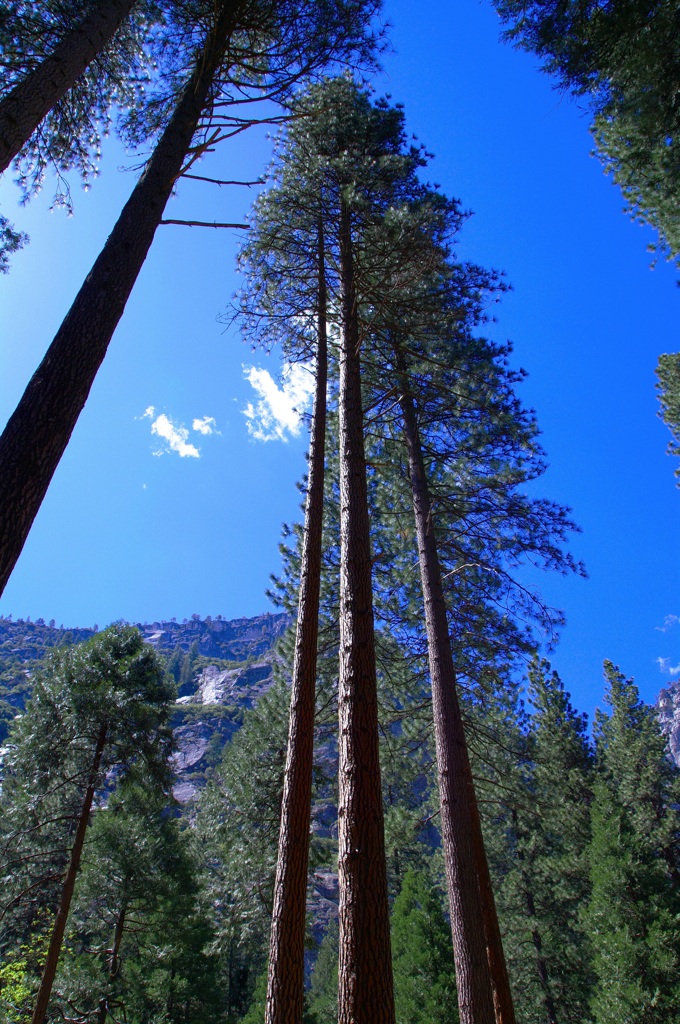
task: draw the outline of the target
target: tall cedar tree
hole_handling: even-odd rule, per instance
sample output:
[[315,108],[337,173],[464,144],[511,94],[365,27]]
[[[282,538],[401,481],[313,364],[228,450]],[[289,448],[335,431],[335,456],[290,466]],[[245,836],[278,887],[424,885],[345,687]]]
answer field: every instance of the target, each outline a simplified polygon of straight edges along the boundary
[[238,77],[253,81],[253,92],[279,98],[298,80],[335,60],[346,60],[371,51],[367,25],[376,8],[375,0],[316,0],[312,5],[293,0],[224,0],[201,21],[206,32],[193,54],[193,71],[184,81],[173,112],[138,183],[41,364],[34,375],[0,439],[0,470],[4,483],[0,514],[0,593],[4,589],[55,470],[69,440],[162,217],[165,206],[189,156],[190,162],[223,134],[224,116],[216,108],[227,101],[230,75],[237,91],[243,86]]
[[[380,207],[380,200],[372,207],[368,189],[362,198],[359,188],[352,197],[361,211],[362,200],[366,209],[359,214],[361,256],[363,276],[361,280],[364,291],[364,309],[368,300],[371,304],[369,313],[373,325],[385,318],[385,307],[392,305],[392,317],[396,322],[404,318],[409,321],[409,303],[413,298],[413,288],[408,292],[403,282],[406,272],[403,263],[398,267],[402,279],[397,288],[401,303],[400,316],[395,315],[394,305],[395,299],[391,293],[396,287],[390,283],[390,271],[394,278],[394,254],[399,247],[395,246],[393,237],[384,245],[382,254],[376,246],[375,239],[376,225],[384,215],[403,227],[404,216],[405,212],[400,205],[395,209],[395,203],[403,204],[407,193],[409,199],[421,198],[422,189],[415,180],[413,174],[415,166],[423,161],[419,153],[401,153],[393,168],[390,168],[385,155],[377,174],[384,173],[382,207]],[[466,964],[464,968],[466,981],[460,986],[463,1001],[470,1012],[470,1001],[473,1013],[491,1013],[490,991],[487,974],[486,989],[470,1000],[469,995],[470,988],[474,990],[476,982],[485,972],[486,960],[484,933],[480,927],[479,922],[484,919],[479,906],[479,894],[475,897],[478,892],[477,874],[480,870],[485,876],[485,892],[490,895],[490,886],[483,856],[483,847],[478,817],[475,813],[477,842],[475,848],[478,865],[475,868],[475,857],[472,853],[471,838],[473,831],[469,820],[466,835],[468,846],[468,885],[464,887],[467,894],[466,900],[473,902],[466,909],[466,926],[469,934],[477,938],[477,958],[469,955],[464,943],[459,960]],[[539,511],[528,509],[526,504],[513,497],[514,515],[518,517],[522,525],[517,531],[528,532],[526,523],[522,522],[523,514],[532,512],[534,537],[524,543],[527,551],[543,548],[541,555],[547,562],[553,561],[559,565],[560,558],[556,553],[555,540],[563,534],[567,524],[563,510],[547,507]],[[497,978],[496,987],[499,1014],[505,1014],[505,1020],[511,1019],[512,1009],[507,983],[507,979],[504,975],[502,953],[498,928],[493,910],[492,898],[487,900],[487,932],[494,941],[489,942]],[[470,281],[465,287],[456,282],[464,300],[456,308],[453,316],[454,322],[465,320],[469,332],[469,321],[475,319],[478,303],[477,295],[479,288],[488,287],[488,281],[477,273],[472,275],[468,274]],[[310,153],[310,147],[302,145],[302,131],[298,129],[296,140],[298,149],[294,156],[294,171],[289,174],[292,181],[299,182],[301,175],[299,168],[301,164],[312,180],[314,176],[310,169],[319,153],[324,154],[330,152],[330,145],[327,140],[320,145],[314,153]],[[535,468],[527,461],[526,451],[533,451],[531,437],[533,424],[529,423],[523,428],[528,432],[526,441],[523,439],[516,443],[519,450],[526,444],[526,449],[518,458],[526,467],[523,472],[505,470],[504,478],[500,471],[499,477],[509,494],[508,501],[513,487],[519,480],[523,480],[535,473]],[[261,300],[261,305],[249,308],[249,314],[257,320],[257,316],[262,314],[262,305],[263,293],[270,303],[269,314],[278,317],[280,321],[289,309],[279,297],[277,306],[270,290],[269,294],[262,286],[256,296]],[[300,238],[292,236],[288,225],[278,222],[274,231],[270,223],[266,228],[271,234],[272,239],[279,245],[282,233],[288,232],[289,244],[297,246],[296,254],[299,259]],[[507,406],[512,406],[514,399],[509,401],[505,398],[509,385],[495,367],[492,375],[498,379],[503,397],[497,404],[506,406],[503,411],[506,420],[517,420],[512,415],[513,410]],[[396,111],[390,111],[395,127],[392,142],[397,141],[397,147],[402,145],[403,119],[401,114]],[[338,81],[327,85],[328,95],[333,90],[333,103],[337,109],[339,105],[338,95],[342,89],[348,90],[348,84]],[[400,238],[402,261],[408,262],[408,258],[403,253],[411,250],[414,239],[412,233],[406,242]],[[359,95],[355,90],[355,102],[357,111],[366,106],[366,97]],[[410,275],[423,275],[423,265],[411,262]],[[448,645],[448,628],[444,617],[444,624],[440,630],[442,642]],[[463,785],[463,798],[469,806],[470,788]],[[381,359],[378,374],[384,378],[384,367],[390,360]],[[374,161],[369,172],[364,169],[363,182],[372,173],[376,173]],[[295,269],[291,267],[291,280],[294,287],[296,282]],[[312,238],[308,236],[306,245],[309,253]],[[494,551],[498,550],[495,535],[492,538]],[[436,262],[441,263],[443,257],[440,252],[436,257]],[[467,778],[471,785],[471,777],[468,765]],[[343,268],[341,249],[339,268]],[[262,281],[262,267],[258,267],[258,272]],[[351,152],[351,147],[346,143],[346,153]],[[481,377],[481,368],[477,366],[477,374]],[[389,194],[391,204],[383,197]],[[462,730],[459,714],[458,717],[459,729]],[[504,514],[510,510],[502,506]],[[499,353],[493,353],[492,358],[497,358]],[[450,774],[447,767],[445,774],[447,778]],[[471,948],[474,948],[474,937],[471,941]],[[400,373],[402,379],[404,375],[402,366]],[[330,99],[326,105],[326,110],[331,104]],[[503,621],[507,620],[507,615],[503,614]],[[507,446],[508,442],[503,439],[503,445]],[[391,153],[393,161],[397,154]],[[472,390],[479,386],[473,383]],[[459,778],[466,777],[463,771]],[[304,159],[300,158],[304,148]],[[437,410],[441,418],[441,407]],[[438,323],[435,328],[440,327],[442,323]],[[429,520],[429,513],[424,519]],[[462,929],[461,936],[466,933]],[[481,963],[482,971],[478,970]],[[456,222],[461,218],[455,217]],[[513,547],[517,547],[516,540]],[[487,518],[488,512],[483,515]],[[342,452],[342,441],[340,447]]]
[[403,353],[397,350],[396,359],[399,375],[399,399],[403,417],[418,542],[418,553],[425,608],[440,796],[442,830],[455,954],[457,986],[461,1022],[492,1022],[496,1016],[500,1024],[514,1024],[514,1012],[489,874],[458,695],[436,539],[432,522],[432,509],[413,396],[408,381]]
[[[144,645],[137,629],[113,626],[86,644],[53,654],[44,675],[37,680],[31,704],[17,730],[16,747],[9,764],[11,776],[10,795],[23,792],[24,800],[14,801],[19,813],[19,827],[8,833],[8,865],[14,857],[22,875],[24,871],[23,841],[65,819],[70,825],[66,841],[67,863],[47,883],[57,898],[47,909],[55,914],[44,969],[33,1012],[33,1024],[41,1024],[45,1018],[62,945],[96,790],[101,786],[105,773],[115,771],[121,780],[141,763],[145,771],[166,779],[170,737],[168,726],[169,702],[174,692],[163,682],[163,670],[152,649]],[[33,902],[44,880],[40,876],[10,903],[10,907],[26,898]],[[43,811],[62,812],[55,822],[33,820],[37,798]],[[22,806],[29,816],[21,822]]]
[[304,986],[305,906],[307,884],[312,782],[317,654],[323,520],[327,371],[326,289],[323,217],[318,215],[318,267],[316,381],[309,456],[309,469],[300,582],[300,589],[291,695],[290,721],[272,921],[266,1015],[266,1024],[298,1024],[303,1015]]
[[[474,301],[451,306],[450,293],[488,286],[494,279],[473,267],[462,268],[451,263],[445,239],[457,230],[461,217],[455,205],[411,179],[409,198],[384,221],[384,239],[375,238],[382,301],[372,317],[376,339],[382,328],[388,344],[377,348],[379,366],[391,365],[396,393],[401,410],[417,538],[429,655],[442,818],[442,828],[454,938],[461,1020],[492,1020],[491,990],[498,1021],[514,1021],[514,1013],[460,708],[438,548],[438,535],[419,423],[421,416],[413,389],[419,387],[424,401],[437,409],[437,421],[426,440],[458,428],[458,415],[434,371],[437,361],[447,362],[441,331],[450,331],[450,348],[460,344],[478,313]],[[509,398],[504,394],[509,382],[491,365],[487,384],[494,380],[501,387],[490,403],[482,391],[467,412],[488,427],[492,424],[489,404],[497,415]],[[494,497],[505,511],[519,510],[511,479],[506,478]],[[458,391],[466,387],[452,373],[450,383]],[[547,527],[560,535],[559,515]],[[470,351],[481,346],[468,337]],[[446,313],[453,314],[453,322],[446,323]],[[540,524],[534,513],[535,528]]]
[[[339,839],[338,866],[340,887],[339,992],[339,1024],[390,1024],[395,1020],[391,959],[379,749],[376,670],[372,592],[370,523],[368,510],[361,381],[360,333],[355,282],[352,212],[344,195],[340,196],[339,239],[342,306],[339,395],[340,500],[340,637],[339,716]],[[360,182],[340,178],[347,191]]]
[[[383,821],[378,747],[377,692],[372,597],[370,533],[363,433],[360,306],[365,299],[357,289],[356,266],[365,226],[392,202],[406,167],[418,158],[412,153],[402,153],[401,115],[384,104],[374,106],[352,81],[343,77],[313,88],[295,110],[307,117],[289,133],[286,152],[291,180],[304,180],[313,195],[323,186],[327,218],[326,241],[332,267],[333,300],[339,311],[339,467],[340,546],[339,821],[340,929],[339,1020],[390,1020],[393,1014],[390,964]],[[314,232],[306,238],[307,253],[315,251]],[[277,296],[267,296],[276,309]],[[286,233],[286,225],[279,224],[276,230]]]
[[[244,329],[252,341],[269,346],[277,339],[287,360],[316,360],[315,391],[311,430],[305,520],[303,529],[295,647],[293,660],[289,734],[272,920],[265,1018],[271,1024],[303,1020],[305,920],[312,782],[320,583],[322,572],[326,407],[328,371],[326,260],[324,238],[323,187],[311,192],[289,174],[285,165],[276,169],[282,182],[259,198],[252,234],[239,259],[248,279],[241,310]],[[317,236],[313,254],[304,249],[309,237]]]
[[[396,390],[403,418],[423,592],[431,678],[444,848],[456,961],[457,984],[461,1021],[490,1021],[494,1019],[494,997],[499,1020],[514,1021],[513,1009],[489,877],[466,742],[456,689],[456,683],[431,505],[414,399],[409,383],[406,360],[395,331],[391,332]],[[412,304],[418,290],[412,286],[421,276],[428,276],[428,258],[442,261],[444,254],[426,251],[433,248],[431,234],[437,225],[432,222],[425,246],[418,250],[416,234],[403,229],[409,213],[402,208],[396,244],[393,230],[388,251],[397,258],[392,268],[397,308],[405,292]],[[393,295],[380,307],[376,317],[378,323],[391,313],[392,321],[399,321]],[[422,194],[423,188],[414,179],[411,183],[414,203]],[[449,210],[454,221],[459,219],[454,203]],[[380,263],[383,279],[387,268],[385,259]]]
[[[457,688],[426,468],[422,449],[416,403],[410,386],[405,351],[409,341],[397,329],[387,332],[393,348],[393,365],[407,451],[427,633],[440,795],[442,829],[456,961],[457,984],[461,1021],[494,1020],[494,1012],[499,1021],[514,1022],[514,1013],[484,847]],[[394,324],[408,314],[404,300],[410,307],[429,284],[434,267],[445,262],[446,252],[441,245],[437,249],[434,236],[443,232],[436,219],[448,218],[454,231],[460,219],[456,206],[431,195],[433,216],[419,239],[417,232],[408,231],[408,209],[399,210],[398,230],[391,229],[388,250],[396,259],[392,268],[395,295],[377,313],[376,322],[391,318]],[[425,190],[413,179],[411,205],[415,209]],[[380,268],[384,277],[387,267],[385,258]]]

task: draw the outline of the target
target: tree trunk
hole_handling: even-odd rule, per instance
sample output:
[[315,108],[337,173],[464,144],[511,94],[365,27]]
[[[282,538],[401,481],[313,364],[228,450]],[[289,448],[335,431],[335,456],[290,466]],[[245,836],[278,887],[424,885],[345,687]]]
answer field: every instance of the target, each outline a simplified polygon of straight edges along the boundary
[[59,906],[53,927],[47,958],[35,1004],[32,1020],[32,1024],[43,1024],[47,1011],[64,935],[80,861],[91,810],[107,733],[107,725],[103,724],[98,735],[87,787],[81,810],[68,868],[65,877]]
[[105,1024],[109,1011],[109,1002],[113,984],[118,974],[119,968],[119,955],[124,929],[127,908],[124,902],[118,915],[111,952],[108,964],[108,974],[105,992],[98,1004],[97,1019],[98,1024]]
[[0,477],[4,482],[0,503],[0,594],[2,593],[90,391],[97,372],[147,254],[164,209],[191,143],[222,59],[238,2],[221,5],[221,12],[170,121],[120,217],[0,439]]
[[432,522],[431,504],[413,397],[409,385],[403,355],[396,344],[394,348],[400,384],[400,398],[408,455],[425,611],[432,693],[443,841],[451,917],[461,1024],[514,1024],[514,1011],[484,847],[466,740],[460,710],[436,540]]
[[393,1024],[395,1018],[393,990],[379,750],[370,539],[364,445],[360,355],[351,234],[350,214],[343,201],[340,216],[340,271],[342,287],[342,322],[339,412],[341,561],[340,596],[339,760],[339,844],[338,861],[340,896],[339,915],[339,1024]]
[[123,903],[117,919],[116,926],[109,964],[109,981],[115,980],[119,970],[119,956],[125,922],[127,906]]
[[280,835],[271,932],[268,986],[265,1024],[302,1024],[304,992],[304,946],[312,781],[319,601],[322,547],[326,414],[327,356],[326,290],[323,222],[320,214],[318,229],[318,326],[315,397],[310,441],[309,468],[290,712],[289,736],[282,805]]
[[92,61],[109,43],[138,0],[98,0],[90,14],[58,43],[53,52],[11,90],[0,103],[0,174],[6,169],[28,140],[43,119],[83,73]]

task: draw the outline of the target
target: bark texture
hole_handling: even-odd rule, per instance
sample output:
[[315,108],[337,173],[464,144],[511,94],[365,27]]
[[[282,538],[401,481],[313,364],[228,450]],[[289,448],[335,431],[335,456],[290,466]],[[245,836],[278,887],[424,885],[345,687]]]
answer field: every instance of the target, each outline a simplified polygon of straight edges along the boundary
[[407,446],[425,611],[433,706],[443,842],[452,928],[460,1018],[462,1024],[514,1024],[514,1013],[486,857],[463,724],[459,704],[435,532],[433,528],[431,503],[414,402],[409,386],[403,355],[395,345],[395,353],[400,379],[400,400]]
[[45,116],[60,100],[87,68],[92,61],[109,43],[138,0],[98,0],[87,17],[59,42],[52,53],[14,87],[0,103],[0,173],[6,169],[28,140]]
[[310,443],[308,484],[305,517],[288,742],[270,944],[268,986],[265,1024],[302,1024],[304,992],[304,949],[313,755],[319,602],[322,548],[326,415],[327,353],[326,293],[323,224],[319,217],[318,240],[318,323],[315,396]]
[[0,504],[0,595],[4,589],[76,423],[150,247],[167,202],[193,138],[202,113],[207,104],[214,78],[221,62],[238,2],[222,3],[220,15],[208,37],[194,71],[149,162],[45,356],[0,438],[0,478],[4,482]]
[[350,215],[343,202],[340,223],[340,269],[342,284],[342,323],[339,414],[341,560],[340,601],[339,756],[339,845],[338,864],[340,893],[339,916],[339,1024],[395,1024],[379,749],[370,538],[364,446],[358,325],[354,278]]
[[73,894],[76,878],[79,868],[86,832],[88,825],[103,752],[106,741],[107,725],[103,723],[98,736],[86,792],[83,802],[69,862],[62,890],[59,906],[53,927],[47,958],[35,1004],[31,1024],[43,1024],[46,1016]]

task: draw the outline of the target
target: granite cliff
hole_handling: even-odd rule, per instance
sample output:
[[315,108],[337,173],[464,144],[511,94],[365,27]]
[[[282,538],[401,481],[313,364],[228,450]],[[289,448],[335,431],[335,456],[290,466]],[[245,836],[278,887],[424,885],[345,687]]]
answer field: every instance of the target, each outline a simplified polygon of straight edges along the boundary
[[662,731],[668,738],[669,750],[676,765],[680,768],[680,681],[669,683],[667,687],[662,689],[657,700],[657,707],[660,726]]
[[[178,779],[174,794],[182,804],[192,799],[205,781],[205,773],[218,758],[225,743],[240,725],[242,710],[252,706],[271,684],[275,644],[291,620],[284,614],[264,614],[256,617],[226,620],[221,617],[201,619],[197,614],[181,622],[174,620],[136,624],[146,640],[163,654],[169,667],[174,663],[180,688],[173,719],[177,748],[175,763]],[[10,722],[23,708],[30,694],[31,674],[37,663],[51,648],[85,641],[95,634],[99,627],[70,629],[43,621],[0,619],[0,745],[5,740]]]

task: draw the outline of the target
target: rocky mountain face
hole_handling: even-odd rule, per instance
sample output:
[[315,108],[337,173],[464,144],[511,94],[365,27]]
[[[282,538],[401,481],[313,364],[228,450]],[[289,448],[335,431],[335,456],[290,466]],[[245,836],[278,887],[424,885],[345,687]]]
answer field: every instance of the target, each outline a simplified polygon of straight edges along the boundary
[[[239,661],[263,654],[271,649],[273,644],[284,631],[289,621],[288,615],[266,613],[256,617],[227,620],[220,617],[203,619],[194,614],[190,619],[133,623],[142,633],[146,641],[164,652],[172,651],[178,646],[187,652],[196,642],[200,656]],[[8,661],[17,659],[26,664],[43,656],[49,648],[86,641],[100,629],[97,625],[91,628],[74,628],[56,625],[54,619],[47,623],[41,617],[35,620],[25,619],[0,618],[0,669],[5,668]]]
[[676,765],[680,768],[680,681],[669,684],[666,688],[662,689],[657,700],[657,707],[660,726],[662,731],[668,738],[670,752]]
[[[221,617],[201,619],[197,614],[179,623],[175,620],[136,624],[146,640],[165,656],[169,667],[175,661],[175,676],[180,684],[180,692],[173,717],[173,725],[178,747],[175,762],[178,778],[175,795],[182,804],[192,799],[203,784],[207,769],[218,760],[225,743],[240,725],[242,709],[251,707],[271,684],[275,644],[291,620],[284,614],[265,614],[256,617],[226,620]],[[32,668],[51,648],[85,641],[95,634],[98,627],[70,629],[43,621],[0,619],[0,744],[4,741],[11,719],[22,710],[30,693],[30,681]]]
[[[219,762],[225,745],[241,725],[243,711],[252,707],[272,684],[276,643],[291,621],[286,614],[266,614],[256,617],[231,620],[194,617],[179,623],[175,620],[136,624],[147,642],[158,649],[177,680],[179,689],[172,721],[177,747],[174,759],[177,780],[173,794],[189,816],[212,767]],[[12,719],[21,712],[30,694],[32,669],[52,648],[89,640],[99,627],[71,629],[42,621],[0,619],[0,779],[3,755],[9,748],[2,745]],[[327,868],[319,868],[310,879],[309,908],[312,932],[319,943],[331,920],[337,917],[338,887],[337,873]],[[321,838],[335,833],[337,809],[331,801],[321,802],[314,805],[312,829]],[[335,763],[335,746],[331,741],[324,746],[325,756]],[[306,957],[308,971],[314,956],[309,951]]]
[[177,752],[174,757],[174,765],[178,780],[173,792],[178,802],[185,804],[195,797],[205,781],[205,773],[219,757],[224,746],[241,724],[241,711],[254,705],[272,683],[273,652],[271,645],[257,657],[233,668],[222,668],[211,663],[200,669],[189,684],[190,690],[178,698],[173,723]]

